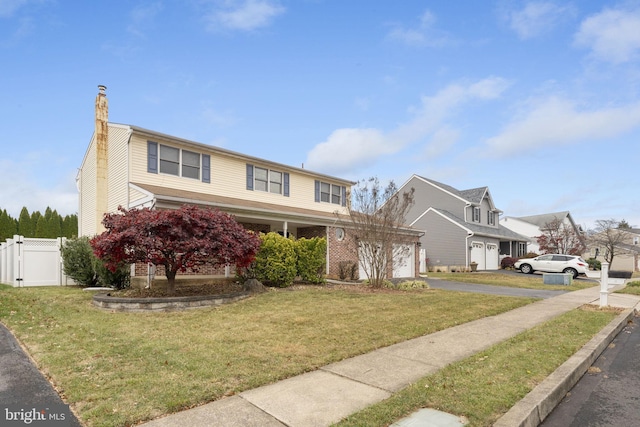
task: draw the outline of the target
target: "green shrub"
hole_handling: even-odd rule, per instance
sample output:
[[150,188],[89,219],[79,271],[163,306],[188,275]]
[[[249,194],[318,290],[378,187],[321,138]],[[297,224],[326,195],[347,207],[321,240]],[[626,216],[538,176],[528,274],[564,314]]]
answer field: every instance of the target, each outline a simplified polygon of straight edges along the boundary
[[338,263],[339,271],[339,276],[340,280],[350,280],[354,281],[358,279],[358,266],[355,262],[351,261],[342,261]]
[[124,289],[129,288],[131,275],[130,270],[130,266],[127,264],[122,264],[113,272],[108,269],[101,260],[95,258],[96,266],[96,270],[99,277],[100,286],[112,287],[116,289]]
[[79,237],[81,238],[68,239],[62,247],[63,268],[64,274],[73,279],[76,284],[86,287],[105,286],[121,289],[128,287],[130,282],[130,272],[129,265],[123,265],[118,267],[115,272],[112,272],[105,267],[102,261],[95,256],[91,247],[88,237]]
[[86,287],[93,287],[98,285],[99,281],[99,277],[96,268],[96,258],[89,243],[89,237],[81,237],[76,239],[68,239],[61,249],[63,261],[63,270],[66,275],[74,280],[76,284]]
[[601,270],[601,261],[598,260],[594,258],[590,258],[586,260],[590,268],[590,269],[597,270]]
[[640,287],[640,281],[635,281],[631,282],[630,282],[625,286],[634,287]]
[[284,237],[274,232],[260,235],[261,241],[261,245],[254,262],[247,272],[248,277],[254,277],[266,285],[280,287],[287,287],[293,284],[296,274],[296,257],[294,241]]
[[310,239],[302,238],[296,241],[294,246],[297,259],[296,264],[297,274],[302,281],[319,284],[324,282],[324,272],[326,265],[326,256],[327,244],[325,238],[314,237]]

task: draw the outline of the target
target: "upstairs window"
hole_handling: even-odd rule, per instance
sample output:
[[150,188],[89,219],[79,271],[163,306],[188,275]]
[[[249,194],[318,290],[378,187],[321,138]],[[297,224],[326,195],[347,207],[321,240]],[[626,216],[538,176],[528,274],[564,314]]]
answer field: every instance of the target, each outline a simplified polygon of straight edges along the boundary
[[246,166],[246,176],[247,190],[268,192],[276,194],[281,194],[289,198],[289,173],[272,170],[248,164]]
[[472,221],[477,223],[481,222],[480,208],[478,207],[473,207],[472,216]]
[[184,150],[182,150],[182,176],[190,178],[199,179],[200,177],[200,154]]
[[163,145],[160,145],[160,173],[164,173],[179,176],[179,165],[180,151],[179,149]]
[[206,183],[210,183],[210,155],[198,153],[148,141],[147,146],[147,164],[149,173],[162,173],[186,178],[199,179]]
[[318,202],[329,203],[344,206],[346,206],[346,187],[328,183],[319,181],[315,181],[315,201]]
[[489,211],[488,214],[488,224],[491,225],[495,225],[495,212],[493,211]]

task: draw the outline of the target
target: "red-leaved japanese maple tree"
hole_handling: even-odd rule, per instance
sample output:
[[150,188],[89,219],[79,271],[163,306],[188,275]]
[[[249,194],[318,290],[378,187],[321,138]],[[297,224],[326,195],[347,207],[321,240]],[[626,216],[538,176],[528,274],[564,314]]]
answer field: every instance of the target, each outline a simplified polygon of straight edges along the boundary
[[90,241],[95,254],[99,258],[111,269],[122,263],[146,262],[164,266],[168,284],[168,292],[173,293],[175,289],[175,278],[177,273],[189,269],[195,270],[203,264],[226,265],[234,265],[240,268],[248,266],[254,259],[260,245],[260,239],[255,233],[246,230],[230,215],[220,211],[185,205],[175,210],[127,209],[119,207],[119,212],[106,214],[102,222],[106,230]]

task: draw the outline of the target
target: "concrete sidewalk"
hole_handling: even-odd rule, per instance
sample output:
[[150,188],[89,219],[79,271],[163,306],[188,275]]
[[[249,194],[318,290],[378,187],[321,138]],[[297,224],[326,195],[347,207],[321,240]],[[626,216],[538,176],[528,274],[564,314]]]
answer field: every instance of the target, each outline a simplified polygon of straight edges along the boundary
[[[461,360],[584,304],[599,304],[599,286],[543,300],[502,314],[481,319],[374,351],[326,366],[320,369],[223,399],[189,410],[174,414],[142,424],[146,427],[184,426],[257,427],[272,426],[311,427],[328,426],[368,406],[379,402],[419,379],[435,372],[449,364]],[[540,415],[539,405],[542,400],[548,406],[556,393],[563,397],[573,384],[564,378],[560,388],[548,385],[542,396],[518,405],[504,417],[502,426],[537,425],[528,423]],[[624,324],[625,320],[640,301],[640,297],[610,293],[607,305],[629,309],[593,340],[599,343],[589,352],[602,351]],[[578,372],[590,360],[590,356],[585,355],[564,369],[571,373]]]

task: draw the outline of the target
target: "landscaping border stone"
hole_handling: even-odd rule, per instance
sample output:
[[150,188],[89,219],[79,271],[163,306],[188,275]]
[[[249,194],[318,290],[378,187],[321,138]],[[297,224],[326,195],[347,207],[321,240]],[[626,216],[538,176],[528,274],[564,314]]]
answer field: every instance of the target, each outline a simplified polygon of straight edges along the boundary
[[251,296],[251,292],[239,292],[241,293],[195,296],[170,297],[134,298],[114,297],[107,294],[97,294],[93,296],[93,305],[103,310],[122,312],[174,311],[215,306],[232,303]]

